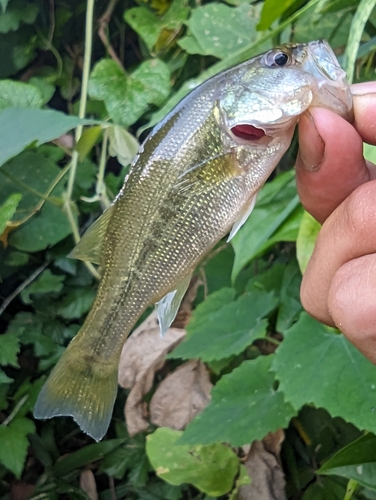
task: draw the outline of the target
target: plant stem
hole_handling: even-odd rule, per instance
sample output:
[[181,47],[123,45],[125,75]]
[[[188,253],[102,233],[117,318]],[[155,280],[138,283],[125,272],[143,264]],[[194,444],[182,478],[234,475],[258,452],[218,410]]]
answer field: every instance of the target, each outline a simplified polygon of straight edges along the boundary
[[[90,71],[93,36],[93,29],[94,7],[95,0],[87,0],[86,20],[85,31],[85,43],[81,92],[79,111],[79,118],[85,118],[88,93],[88,84]],[[78,164],[79,154],[77,150],[73,151],[67,189],[65,204],[65,208],[71,227],[75,243],[79,243],[80,237],[77,224],[72,211],[72,196]],[[99,274],[91,263],[85,261],[85,265],[94,277],[99,278]],[[79,125],[75,131],[75,139],[76,145],[82,135],[83,125]]]
[[107,209],[110,205],[110,201],[107,196],[106,190],[106,186],[104,181],[104,177],[107,157],[107,151],[109,132],[108,128],[104,130],[102,146],[101,155],[98,174],[97,178],[96,189],[96,193],[103,209]]
[[265,341],[266,339],[266,341],[275,345],[278,346],[282,343],[281,342],[274,338],[270,336],[266,335],[264,338]]
[[352,479],[351,478],[348,482],[345,495],[344,500],[351,500],[351,497],[352,499],[354,493],[358,486],[358,482],[356,480]]
[[[87,101],[88,83],[90,71],[92,47],[93,31],[94,0],[87,0],[86,24],[85,29],[85,45],[83,66],[83,70],[81,92],[81,96],[79,110],[79,118],[85,118]],[[72,164],[69,177],[67,193],[67,202],[70,202],[72,195],[75,179],[79,155],[77,151],[75,150],[72,156]],[[82,134],[83,129],[83,125],[78,125],[75,132],[75,138],[77,144]]]

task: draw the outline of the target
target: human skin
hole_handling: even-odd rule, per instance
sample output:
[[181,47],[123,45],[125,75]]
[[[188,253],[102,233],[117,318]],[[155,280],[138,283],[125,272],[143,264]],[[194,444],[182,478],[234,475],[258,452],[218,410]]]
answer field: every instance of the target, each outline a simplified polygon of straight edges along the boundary
[[363,156],[363,141],[376,146],[376,81],[352,86],[355,119],[352,125],[328,110],[316,108],[302,117],[299,124],[299,136],[300,148],[296,166],[298,191],[303,205],[310,214],[323,224],[316,243],[315,249],[304,275],[301,290],[301,298],[304,308],[314,317],[326,324],[338,327],[365,356],[376,364],[376,166],[365,160]]

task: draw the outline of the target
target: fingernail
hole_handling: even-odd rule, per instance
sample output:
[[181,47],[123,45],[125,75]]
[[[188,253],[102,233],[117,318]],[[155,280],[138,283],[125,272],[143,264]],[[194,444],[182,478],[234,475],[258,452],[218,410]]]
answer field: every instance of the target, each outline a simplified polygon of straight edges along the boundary
[[355,96],[360,96],[372,94],[376,94],[376,82],[363,82],[365,83],[360,83],[351,85],[350,90],[351,88],[351,93]]
[[318,171],[320,168],[324,158],[325,148],[325,144],[322,138],[318,132],[312,115],[308,110],[300,117],[299,130],[299,141],[300,145],[296,164],[298,168],[303,168],[308,171],[313,172]]

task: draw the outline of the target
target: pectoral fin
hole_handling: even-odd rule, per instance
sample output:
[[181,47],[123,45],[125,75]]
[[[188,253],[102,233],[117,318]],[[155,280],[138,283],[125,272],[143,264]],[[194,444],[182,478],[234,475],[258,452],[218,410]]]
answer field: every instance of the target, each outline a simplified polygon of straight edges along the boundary
[[161,336],[164,336],[167,330],[170,326],[175,318],[182,300],[191,280],[191,273],[183,279],[178,285],[176,289],[168,293],[156,304]]
[[80,241],[70,253],[68,257],[73,258],[94,263],[99,265],[103,241],[107,228],[110,219],[115,205],[111,205],[87,230]]
[[223,153],[204,161],[203,162],[192,166],[180,175],[174,189],[180,192],[188,191],[194,188],[196,189],[195,193],[197,194],[197,188],[205,191],[209,188],[213,188],[220,184],[240,175],[242,175],[243,171],[237,160],[237,154],[235,149],[231,150],[231,151]]
[[230,233],[228,238],[227,241],[231,240],[246,221],[250,215],[254,208],[256,202],[257,194],[256,192],[256,194],[252,196],[251,200],[249,202],[244,208],[241,213],[239,217],[235,222]]

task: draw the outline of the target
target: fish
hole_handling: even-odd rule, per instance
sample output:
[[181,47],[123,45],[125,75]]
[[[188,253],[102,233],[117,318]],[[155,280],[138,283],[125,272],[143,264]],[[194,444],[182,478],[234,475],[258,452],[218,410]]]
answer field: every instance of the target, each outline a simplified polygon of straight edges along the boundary
[[210,78],[192,91],[153,129],[142,145],[131,166],[129,175],[113,203],[86,232],[70,256],[98,264],[102,272],[97,294],[92,307],[80,330],[67,347],[42,388],[34,408],[34,416],[39,419],[71,415],[82,430],[98,442],[105,435],[110,423],[118,386],[117,382],[119,358],[125,341],[139,318],[149,305],[156,304],[161,332],[165,332],[173,321],[197,264],[227,234],[232,238],[250,215],[258,192],[270,175],[289,146],[299,117],[311,106],[325,107],[347,119],[352,120],[352,98],[345,75],[328,43],[321,41],[281,45]]

